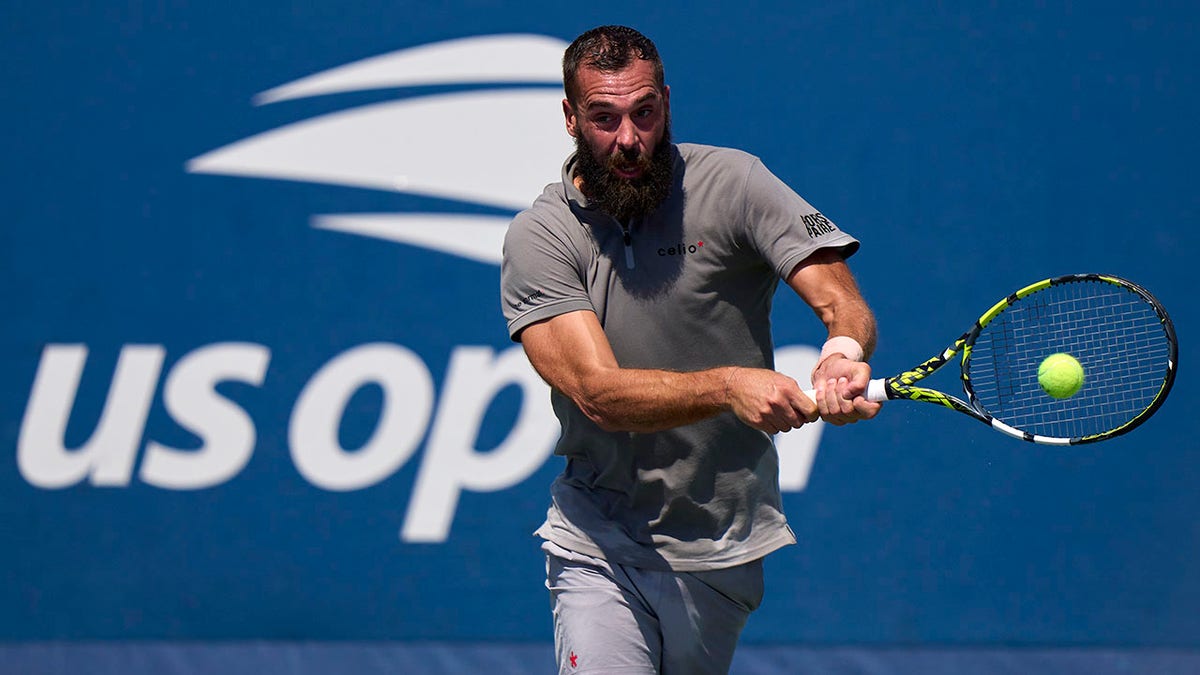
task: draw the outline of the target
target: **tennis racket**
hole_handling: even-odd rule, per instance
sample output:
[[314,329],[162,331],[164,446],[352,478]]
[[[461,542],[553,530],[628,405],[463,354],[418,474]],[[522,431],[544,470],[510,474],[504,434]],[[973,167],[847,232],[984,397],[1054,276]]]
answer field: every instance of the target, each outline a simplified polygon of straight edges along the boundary
[[[865,398],[875,401],[906,399],[934,403],[968,415],[1008,435],[1031,442],[1055,445],[1072,445],[1106,440],[1129,432],[1147,420],[1161,406],[1173,385],[1177,364],[1177,342],[1172,322],[1162,305],[1143,287],[1112,275],[1078,274],[1043,280],[1020,289],[994,305],[944,351],[912,369],[891,377],[871,381]],[[1054,353],[1070,353],[1084,369],[1084,383],[1075,395],[1060,399],[1050,397],[1039,384],[1038,369],[1044,359]],[[961,381],[966,400],[916,384],[961,354]]]

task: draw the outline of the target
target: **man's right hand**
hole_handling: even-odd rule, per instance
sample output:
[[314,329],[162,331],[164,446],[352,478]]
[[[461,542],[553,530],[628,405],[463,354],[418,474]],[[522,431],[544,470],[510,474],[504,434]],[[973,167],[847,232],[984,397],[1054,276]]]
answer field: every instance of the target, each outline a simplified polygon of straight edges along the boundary
[[795,379],[772,370],[731,366],[726,385],[728,401],[731,409],[739,419],[751,427],[769,433],[787,432],[819,419],[818,404],[805,395]]

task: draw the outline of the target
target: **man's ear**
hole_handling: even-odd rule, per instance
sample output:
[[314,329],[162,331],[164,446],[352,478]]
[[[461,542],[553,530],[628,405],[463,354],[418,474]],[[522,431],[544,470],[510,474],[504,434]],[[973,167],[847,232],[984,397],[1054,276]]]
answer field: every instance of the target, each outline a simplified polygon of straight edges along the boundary
[[564,98],[562,102],[566,128],[568,134],[573,137],[578,137],[578,119],[573,107],[568,99]]

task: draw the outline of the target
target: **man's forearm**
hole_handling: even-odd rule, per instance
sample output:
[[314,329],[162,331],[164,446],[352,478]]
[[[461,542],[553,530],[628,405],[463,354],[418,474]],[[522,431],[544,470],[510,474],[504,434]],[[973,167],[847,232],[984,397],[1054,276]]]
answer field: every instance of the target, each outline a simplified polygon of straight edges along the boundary
[[768,369],[744,367],[721,367],[715,369],[684,373],[654,370],[633,370],[613,369],[591,379],[574,400],[587,415],[604,429],[614,431],[653,432],[693,423],[730,410],[744,423],[766,433],[786,432],[818,418],[817,404],[804,395],[798,383],[789,376]]
[[620,368],[594,312],[578,311],[560,315],[525,328],[521,334],[523,346],[538,374],[559,392],[571,399],[588,418],[607,431],[653,432],[693,423],[729,410],[750,427],[771,433],[793,429],[817,418],[817,405],[804,396],[796,380],[773,370],[733,366],[688,372]]
[[581,384],[580,391],[568,394],[586,415],[604,429],[613,431],[653,432],[693,423],[730,409],[729,380],[735,369],[730,366],[702,371],[678,372],[658,370],[610,368],[590,376]]

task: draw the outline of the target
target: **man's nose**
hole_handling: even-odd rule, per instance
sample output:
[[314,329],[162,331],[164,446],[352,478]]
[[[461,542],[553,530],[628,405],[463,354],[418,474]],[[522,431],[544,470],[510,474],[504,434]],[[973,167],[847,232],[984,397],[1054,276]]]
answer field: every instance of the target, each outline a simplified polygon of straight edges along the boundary
[[636,149],[639,143],[636,127],[630,117],[623,117],[617,132],[616,142],[620,150],[625,151]]

